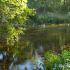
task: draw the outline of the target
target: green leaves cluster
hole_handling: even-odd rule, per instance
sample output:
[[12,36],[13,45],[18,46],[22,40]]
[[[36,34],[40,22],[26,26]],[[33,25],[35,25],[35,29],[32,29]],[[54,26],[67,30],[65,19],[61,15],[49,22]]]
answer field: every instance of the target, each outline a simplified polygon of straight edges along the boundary
[[[2,44],[5,46],[6,46],[7,51],[6,49],[6,51],[10,54],[10,52],[12,56],[14,53],[19,53],[19,52],[22,53],[17,49],[21,46],[19,46],[20,41],[19,43],[21,35],[22,34],[24,34],[25,27],[23,26],[27,23],[25,22],[31,17],[29,16],[34,16],[35,12],[34,14],[34,9],[30,9],[27,5],[27,2],[29,1],[25,0],[0,0],[0,43],[1,41],[0,45],[2,42],[6,42]],[[4,50],[5,48],[2,49]],[[14,54],[16,55],[18,54]]]
[[58,55],[50,51],[45,52],[45,55],[44,55],[46,59],[45,61],[46,67],[48,70],[53,70],[51,69],[60,70],[64,70],[62,69],[67,70],[68,69],[69,70],[70,68],[69,69],[70,59],[70,54],[69,56],[70,52],[70,51],[66,50],[62,51],[63,52],[59,55]]

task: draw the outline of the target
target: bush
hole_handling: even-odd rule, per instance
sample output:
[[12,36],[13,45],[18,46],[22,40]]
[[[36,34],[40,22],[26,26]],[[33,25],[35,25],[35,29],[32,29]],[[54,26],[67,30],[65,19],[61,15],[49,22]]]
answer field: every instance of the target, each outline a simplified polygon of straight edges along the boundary
[[70,51],[65,50],[62,52],[62,56],[64,60],[68,60],[66,59],[70,60]]
[[46,69],[48,70],[52,70],[56,63],[58,67],[59,63],[60,63],[60,57],[57,55],[49,51],[50,52],[46,52],[45,55],[44,54],[46,61],[45,59]]
[[44,55],[46,60],[45,61],[46,66],[47,70],[55,70],[53,69],[58,70],[70,70],[70,51],[64,50],[63,49],[62,54],[58,55],[55,54],[49,51],[44,54],[46,55]]

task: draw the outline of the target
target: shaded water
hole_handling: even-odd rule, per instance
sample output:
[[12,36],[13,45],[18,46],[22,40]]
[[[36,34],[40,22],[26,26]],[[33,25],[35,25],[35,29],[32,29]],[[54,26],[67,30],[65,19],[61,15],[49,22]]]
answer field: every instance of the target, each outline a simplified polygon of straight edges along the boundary
[[20,64],[16,66],[18,68],[15,70],[33,70],[33,65],[31,61],[29,60],[28,59],[25,63],[21,64]]
[[14,62],[12,62],[9,68],[9,70],[46,70],[45,67],[44,62],[41,56],[37,54],[39,53],[35,52],[35,56],[33,61],[29,60],[27,60],[23,63],[22,64],[14,65]]

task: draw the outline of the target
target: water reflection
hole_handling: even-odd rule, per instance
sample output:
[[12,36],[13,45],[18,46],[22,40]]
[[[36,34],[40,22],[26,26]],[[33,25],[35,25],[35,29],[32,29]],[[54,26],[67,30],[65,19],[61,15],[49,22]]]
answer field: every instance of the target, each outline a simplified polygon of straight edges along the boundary
[[17,65],[16,68],[17,66],[17,70],[33,70],[33,63],[29,60],[28,59],[25,63]]
[[41,57],[38,57],[38,59],[37,57],[33,63],[31,60],[27,60],[23,63],[22,64],[14,65],[14,63],[12,62],[9,68],[9,70],[46,70],[45,67],[44,63]]
[[11,63],[11,66],[10,64],[9,70],[33,70],[33,63],[29,60],[27,60],[27,61],[21,64],[15,65],[13,64],[15,63]]
[[44,57],[43,57],[39,54],[38,53],[36,50],[35,55],[35,60],[36,70],[46,70],[44,62]]
[[3,55],[4,54],[0,53],[0,60],[3,60]]
[[34,60],[33,61],[31,60],[26,60],[24,63],[20,64],[14,65],[14,62],[12,62],[9,68],[9,70],[46,70],[44,63],[43,57],[40,55],[39,55],[37,51],[35,51]]

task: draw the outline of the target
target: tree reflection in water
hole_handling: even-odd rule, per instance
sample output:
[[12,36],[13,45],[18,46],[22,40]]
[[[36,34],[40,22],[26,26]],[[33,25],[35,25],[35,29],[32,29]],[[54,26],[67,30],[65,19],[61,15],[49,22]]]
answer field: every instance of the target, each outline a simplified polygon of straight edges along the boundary
[[10,66],[10,69],[8,70],[46,70],[44,63],[43,57],[40,55],[39,55],[37,51],[35,51],[34,60],[35,61],[28,60],[27,59],[24,63],[13,66],[14,64],[13,62]]

